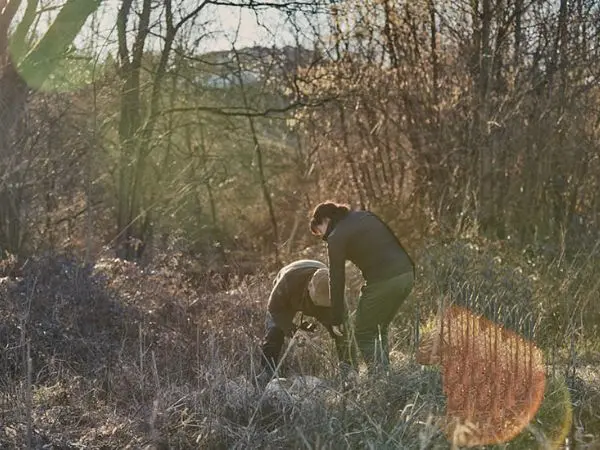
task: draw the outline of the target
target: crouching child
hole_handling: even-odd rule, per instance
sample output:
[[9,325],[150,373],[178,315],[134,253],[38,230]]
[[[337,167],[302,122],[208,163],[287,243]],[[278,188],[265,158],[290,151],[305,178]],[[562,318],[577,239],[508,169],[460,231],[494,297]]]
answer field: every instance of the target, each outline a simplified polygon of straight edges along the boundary
[[293,324],[296,313],[301,312],[304,316],[313,317],[324,326],[335,343],[337,354],[340,364],[340,374],[344,379],[349,377],[354,356],[346,337],[336,335],[332,328],[332,311],[329,293],[329,271],[326,265],[320,261],[306,259],[293,262],[282,268],[277,274],[268,302],[266,317],[266,332],[261,346],[263,371],[259,377],[258,384],[266,384],[273,376],[278,365],[280,356],[286,337],[291,338],[298,329],[313,331],[315,325],[304,322],[298,325]]

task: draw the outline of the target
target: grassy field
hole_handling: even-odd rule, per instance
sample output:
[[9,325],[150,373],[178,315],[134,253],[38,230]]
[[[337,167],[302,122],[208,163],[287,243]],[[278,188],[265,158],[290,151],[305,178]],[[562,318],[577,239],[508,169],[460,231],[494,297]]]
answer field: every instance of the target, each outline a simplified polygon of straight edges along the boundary
[[[419,254],[419,275],[415,289],[394,323],[392,337],[392,374],[386,379],[368,381],[362,374],[356,390],[342,394],[337,387],[333,347],[323,329],[293,344],[284,360],[282,389],[258,390],[253,380],[258,370],[258,349],[263,331],[264,312],[273,274],[261,273],[231,280],[227,289],[215,290],[213,280],[190,275],[184,258],[174,254],[153,267],[142,267],[119,260],[107,259],[85,266],[70,258],[56,256],[3,265],[0,283],[0,369],[0,448],[78,449],[301,448],[443,449],[452,447],[440,429],[445,407],[439,368],[418,365],[414,358],[417,329],[424,330],[441,292],[448,292],[493,316],[507,326],[529,332],[546,354],[548,380],[544,401],[534,421],[516,440],[497,448],[558,448],[566,436],[580,448],[596,448],[600,434],[600,364],[597,343],[587,331],[595,328],[587,322],[575,327],[577,315],[569,314],[565,325],[558,316],[564,306],[559,300],[576,285],[580,287],[570,311],[593,294],[594,279],[589,290],[582,290],[583,269],[571,265],[570,285],[552,286],[548,280],[552,267],[518,266],[506,250],[498,260],[500,250],[456,242]],[[535,312],[532,329],[513,315],[500,313],[514,300]],[[305,383],[293,382],[297,375],[306,375]],[[359,283],[351,277],[350,295]],[[594,318],[592,309],[583,320]]]

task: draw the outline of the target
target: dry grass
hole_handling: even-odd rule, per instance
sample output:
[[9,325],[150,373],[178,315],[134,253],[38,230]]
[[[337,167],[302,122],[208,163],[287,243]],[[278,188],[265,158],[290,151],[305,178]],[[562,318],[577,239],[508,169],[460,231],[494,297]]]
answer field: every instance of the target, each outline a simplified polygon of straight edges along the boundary
[[[399,319],[393,332],[392,373],[388,378],[369,382],[362,378],[354,391],[341,394],[336,387],[332,345],[323,330],[293,348],[283,365],[284,375],[308,374],[331,380],[322,385],[282,382],[283,389],[265,393],[257,389],[253,381],[257,370],[258,346],[263,333],[264,311],[272,274],[259,274],[231,281],[230,290],[210,291],[206,280],[191,279],[182,268],[166,258],[160,266],[143,268],[119,260],[102,260],[89,267],[65,257],[49,257],[29,261],[25,266],[4,268],[6,276],[0,283],[0,335],[2,376],[0,380],[0,446],[8,448],[38,448],[72,449],[141,448],[263,448],[267,449],[408,448],[450,448],[442,430],[445,402],[439,369],[422,367],[414,361],[412,335]],[[562,423],[569,392],[552,381],[533,427],[518,438],[513,448],[530,448]],[[598,380],[587,374],[580,382],[572,396],[576,406],[574,420],[579,425],[598,413],[586,397],[598,399]],[[426,298],[431,282],[422,278],[411,302]],[[592,441],[591,427],[577,431],[581,443]],[[30,348],[30,365],[25,356]]]
[[446,418],[447,422],[446,433],[450,440],[469,447],[511,441],[531,422],[537,412],[543,399],[546,381],[542,353],[532,342],[528,342],[515,333],[504,329],[483,317],[474,315],[467,309],[453,305],[446,305],[440,310],[438,328],[420,342],[416,360],[424,364],[439,364],[442,368],[444,392],[447,398]]

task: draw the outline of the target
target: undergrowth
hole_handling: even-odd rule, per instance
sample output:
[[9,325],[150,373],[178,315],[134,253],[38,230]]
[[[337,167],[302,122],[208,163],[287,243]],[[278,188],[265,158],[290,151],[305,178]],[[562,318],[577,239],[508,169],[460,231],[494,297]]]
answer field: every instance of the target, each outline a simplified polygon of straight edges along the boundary
[[545,263],[506,250],[469,242],[455,242],[430,248],[418,256],[419,270],[415,288],[392,327],[392,373],[388,378],[369,382],[363,377],[354,391],[341,393],[336,383],[333,345],[323,329],[295,343],[282,367],[290,383],[298,373],[319,377],[316,386],[291,385],[267,394],[255,385],[264,321],[264,311],[274,273],[264,273],[233,279],[226,290],[214,291],[165,258],[159,266],[142,267],[119,260],[105,259],[88,266],[66,256],[45,257],[3,266],[0,282],[0,344],[3,350],[0,360],[0,445],[6,448],[163,448],[263,448],[267,449],[308,448],[442,449],[451,447],[439,427],[445,409],[439,369],[417,365],[413,357],[420,333],[445,294],[519,331],[529,334],[545,352],[549,370],[546,396],[536,418],[516,440],[499,448],[534,448],[542,442],[555,442],[567,434],[584,448],[600,436],[600,382],[594,344],[597,307],[590,301],[599,289],[595,269],[583,259],[562,265]]

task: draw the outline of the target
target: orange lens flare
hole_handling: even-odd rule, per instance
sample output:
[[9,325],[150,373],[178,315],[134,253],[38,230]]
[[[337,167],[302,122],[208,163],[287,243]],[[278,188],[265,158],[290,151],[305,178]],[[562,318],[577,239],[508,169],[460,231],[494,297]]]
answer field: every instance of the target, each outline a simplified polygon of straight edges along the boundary
[[422,340],[417,353],[417,360],[421,365],[441,364],[444,394],[448,397],[445,424],[446,437],[455,445],[469,447],[502,443],[515,438],[533,419],[543,400],[546,380],[542,352],[533,343],[481,316],[476,315],[465,308],[451,305],[439,316],[436,330]]

